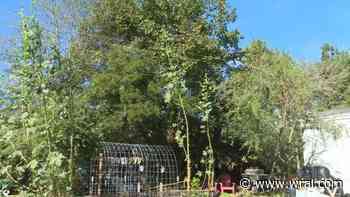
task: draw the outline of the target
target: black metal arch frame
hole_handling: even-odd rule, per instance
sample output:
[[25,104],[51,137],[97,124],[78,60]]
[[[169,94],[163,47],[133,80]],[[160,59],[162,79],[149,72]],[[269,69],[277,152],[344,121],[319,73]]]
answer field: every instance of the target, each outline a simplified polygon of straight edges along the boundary
[[113,194],[124,192],[142,192],[162,184],[168,184],[177,182],[178,172],[178,168],[175,153],[171,147],[160,145],[151,145],[129,144],[103,142],[101,150],[96,158],[91,161],[90,170],[90,184],[89,191],[90,195]]

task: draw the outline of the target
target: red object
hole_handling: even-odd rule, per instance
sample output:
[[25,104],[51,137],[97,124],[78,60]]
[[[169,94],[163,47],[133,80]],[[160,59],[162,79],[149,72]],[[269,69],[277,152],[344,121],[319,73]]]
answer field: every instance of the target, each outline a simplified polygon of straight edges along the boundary
[[217,191],[222,192],[235,193],[235,183],[232,183],[232,180],[230,175],[226,175],[222,176],[219,180],[221,182],[217,183],[216,182],[216,187]]
[[232,186],[223,186],[223,184],[221,183],[217,184],[220,186],[217,187],[219,192],[222,192],[235,193],[235,185],[233,182]]

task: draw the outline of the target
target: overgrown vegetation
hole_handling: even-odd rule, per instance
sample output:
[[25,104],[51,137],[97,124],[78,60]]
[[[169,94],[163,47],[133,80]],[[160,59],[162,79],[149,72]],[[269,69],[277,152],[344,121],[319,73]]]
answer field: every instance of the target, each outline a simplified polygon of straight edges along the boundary
[[322,59],[318,64],[301,65],[287,54],[271,49],[262,41],[254,41],[245,49],[239,48],[240,32],[229,28],[236,18],[235,11],[225,0],[175,0],[171,1],[157,0],[106,0],[92,1],[52,0],[37,2],[38,10],[31,16],[22,16],[20,47],[14,46],[9,61],[12,69],[1,78],[0,157],[0,181],[10,185],[13,192],[45,196],[64,196],[79,195],[84,185],[80,182],[90,158],[101,141],[178,145],[180,162],[184,167],[182,177],[188,181],[187,190],[191,189],[191,180],[197,188],[203,184],[212,187],[216,177],[223,173],[239,174],[247,167],[260,167],[275,175],[293,175],[303,164],[303,131],[317,122],[316,111],[350,104],[350,54],[345,51],[339,51],[327,43],[322,49]]

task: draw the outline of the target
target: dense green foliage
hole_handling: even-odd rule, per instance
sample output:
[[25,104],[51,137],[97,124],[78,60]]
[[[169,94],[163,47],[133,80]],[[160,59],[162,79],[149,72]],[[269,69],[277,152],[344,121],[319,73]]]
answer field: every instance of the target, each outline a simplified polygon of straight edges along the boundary
[[1,116],[1,175],[16,185],[18,191],[25,191],[29,193],[39,193],[44,196],[65,196],[73,189],[76,175],[76,164],[81,160],[86,160],[90,157],[86,153],[92,152],[88,145],[92,142],[94,134],[90,133],[90,121],[86,119],[86,107],[81,96],[82,87],[80,76],[76,76],[76,71],[73,67],[74,59],[67,58],[60,53],[54,39],[46,45],[43,35],[44,31],[34,17],[23,17],[21,47],[11,69],[8,93],[6,100],[8,104],[3,105]]
[[290,57],[279,52],[268,49],[262,41],[255,41],[247,48],[245,57],[242,61],[244,65],[232,73],[231,78],[225,83],[224,90],[224,97],[227,102],[227,110],[226,114],[228,121],[227,128],[225,134],[231,142],[239,139],[244,142],[243,146],[247,147],[249,151],[246,159],[258,159],[267,169],[279,174],[294,172],[296,168],[301,166],[302,150],[302,134],[310,120],[312,112],[310,108],[311,102],[311,91],[308,82],[309,81],[302,69],[297,66]]
[[329,44],[322,47],[322,62],[302,67],[287,54],[271,49],[262,41],[254,41],[245,49],[239,49],[240,32],[230,29],[236,18],[235,10],[230,8],[225,0],[107,0],[91,1],[37,1],[40,15],[53,17],[40,23],[41,17],[23,17],[20,48],[13,46],[15,53],[11,55],[11,70],[7,77],[1,77],[0,94],[1,98],[0,137],[0,180],[12,184],[16,191],[51,196],[77,195],[81,188],[80,178],[85,172],[86,166],[101,141],[176,145],[183,178],[193,179],[197,188],[203,180],[211,185],[220,174],[229,172],[237,175],[248,167],[262,167],[269,173],[280,175],[290,175],[303,165],[303,144],[302,137],[305,129],[316,123],[316,111],[350,104],[350,57],[348,52],[337,50]]
[[319,63],[310,66],[308,72],[311,77],[311,81],[313,82],[314,101],[317,106],[321,109],[330,109],[334,107],[339,106],[349,105],[350,103],[350,55],[348,51],[340,51],[335,48],[329,44],[325,44],[322,48],[322,61]]

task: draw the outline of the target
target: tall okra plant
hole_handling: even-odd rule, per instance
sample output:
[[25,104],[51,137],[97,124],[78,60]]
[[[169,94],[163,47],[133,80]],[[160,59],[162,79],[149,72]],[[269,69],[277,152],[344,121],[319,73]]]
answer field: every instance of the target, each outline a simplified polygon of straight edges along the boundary
[[208,189],[211,190],[214,185],[214,163],[215,161],[213,143],[212,137],[213,138],[211,130],[211,124],[210,120],[211,120],[210,116],[213,109],[213,104],[215,87],[213,83],[209,79],[207,74],[205,74],[203,80],[201,84],[201,88],[200,99],[197,105],[198,108],[200,112],[201,124],[201,132],[206,135],[208,141],[208,145],[207,146],[203,152],[201,163],[203,163],[206,167],[205,171],[205,175],[208,185]]
[[52,66],[55,61],[49,47],[45,47],[43,35],[43,31],[35,17],[23,17],[21,29],[22,33],[21,46],[16,55],[16,59],[11,68],[11,75],[9,91],[9,96],[10,104],[2,108],[0,139],[1,148],[0,155],[1,159],[0,166],[0,176],[5,177],[13,183],[18,192],[24,192],[28,194],[39,194],[43,196],[65,196],[70,190],[70,183],[68,179],[67,159],[64,155],[57,147],[56,144],[60,136],[56,125],[56,109],[57,103],[54,101],[58,94],[50,88],[50,79],[53,73]]

